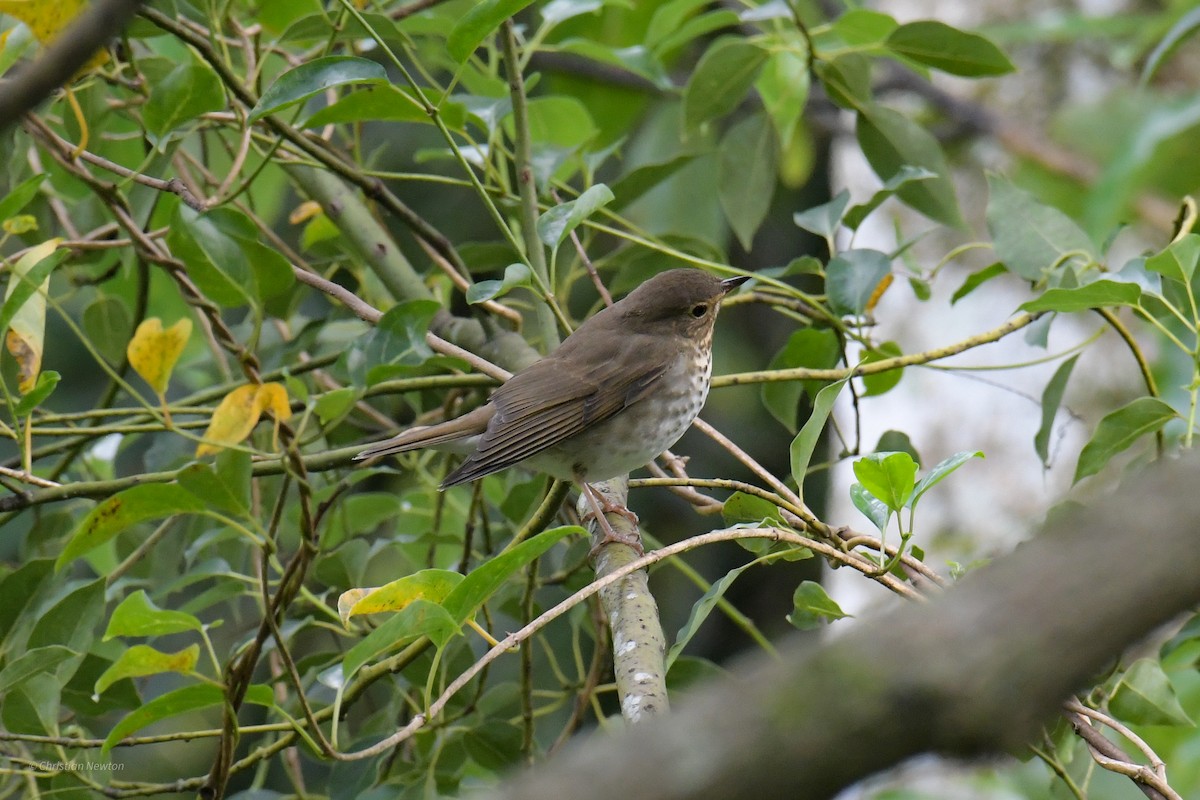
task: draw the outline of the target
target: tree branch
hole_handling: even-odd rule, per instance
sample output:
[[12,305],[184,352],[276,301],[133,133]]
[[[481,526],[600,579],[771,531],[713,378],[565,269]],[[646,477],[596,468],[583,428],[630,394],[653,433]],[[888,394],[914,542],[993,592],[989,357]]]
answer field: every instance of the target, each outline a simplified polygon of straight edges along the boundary
[[966,757],[1003,753],[1029,742],[1041,724],[1060,711],[1062,702],[1123,650],[1155,627],[1200,603],[1200,552],[1192,542],[1200,513],[1190,498],[1200,478],[1200,462],[1193,460],[1150,472],[1093,508],[1058,519],[1041,536],[974,573],[930,603],[913,604],[858,627],[819,650],[794,643],[781,661],[745,663],[733,679],[713,686],[669,719],[650,722],[623,736],[579,743],[546,768],[523,774],[489,797],[534,800],[571,796],[575,800],[629,796],[659,800],[761,796],[827,798],[856,781],[920,753],[935,752]]
[[11,80],[0,82],[0,132],[17,123],[25,113],[33,109],[57,89],[69,83],[89,59],[111,39],[119,35],[141,4],[140,0],[95,0],[37,59],[24,68]]

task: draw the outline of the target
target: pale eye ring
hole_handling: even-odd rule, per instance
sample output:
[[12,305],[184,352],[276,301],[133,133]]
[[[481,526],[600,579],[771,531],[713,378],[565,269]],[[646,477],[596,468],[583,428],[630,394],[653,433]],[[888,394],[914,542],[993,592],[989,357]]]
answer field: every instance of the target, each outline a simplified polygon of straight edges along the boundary
[[700,318],[706,314],[708,309],[705,304],[698,304],[693,306],[690,312],[693,317]]

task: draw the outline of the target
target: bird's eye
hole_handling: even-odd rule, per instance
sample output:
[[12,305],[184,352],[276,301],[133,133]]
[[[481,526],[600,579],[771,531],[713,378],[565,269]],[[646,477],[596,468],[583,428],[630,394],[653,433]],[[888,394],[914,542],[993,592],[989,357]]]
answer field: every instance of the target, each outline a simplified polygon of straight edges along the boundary
[[708,307],[704,304],[697,304],[691,308],[691,315],[696,318],[701,318],[706,314]]

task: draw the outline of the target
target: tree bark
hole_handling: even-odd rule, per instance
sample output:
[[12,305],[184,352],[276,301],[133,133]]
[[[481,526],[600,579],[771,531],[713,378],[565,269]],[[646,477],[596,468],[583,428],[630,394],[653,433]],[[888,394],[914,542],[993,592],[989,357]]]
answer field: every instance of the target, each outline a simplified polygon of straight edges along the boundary
[[36,59],[0,85],[0,132],[17,123],[23,114],[33,109],[56,90],[72,82],[78,72],[90,58],[110,40],[118,36],[142,3],[138,0],[95,0]]
[[1009,752],[1031,740],[1073,691],[1089,684],[1106,664],[1157,626],[1200,604],[1200,551],[1195,542],[1200,513],[1194,494],[1200,483],[1200,462],[1193,460],[1153,469],[1094,507],[1055,518],[1037,538],[972,573],[932,602],[909,605],[858,625],[824,646],[787,646],[778,662],[757,658],[741,665],[732,676],[677,702],[678,712],[613,737],[590,736],[544,767],[517,776],[489,797],[545,800],[635,797],[641,800],[682,800],[686,798],[782,797],[827,798],[856,781],[926,751],[967,758]]

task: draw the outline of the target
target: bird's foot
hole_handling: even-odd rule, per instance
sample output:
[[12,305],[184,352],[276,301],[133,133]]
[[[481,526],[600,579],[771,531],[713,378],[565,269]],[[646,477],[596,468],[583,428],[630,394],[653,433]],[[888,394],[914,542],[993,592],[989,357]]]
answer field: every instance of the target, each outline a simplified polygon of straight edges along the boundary
[[[582,516],[584,522],[594,518],[602,534],[601,540],[590,549],[589,557],[594,558],[602,547],[610,543],[624,544],[632,548],[640,555],[645,554],[638,531],[639,517],[624,505],[611,500],[585,482],[581,484],[583,492],[592,510]],[[632,533],[617,532],[606,517],[609,512],[622,517],[630,522],[633,528]]]

